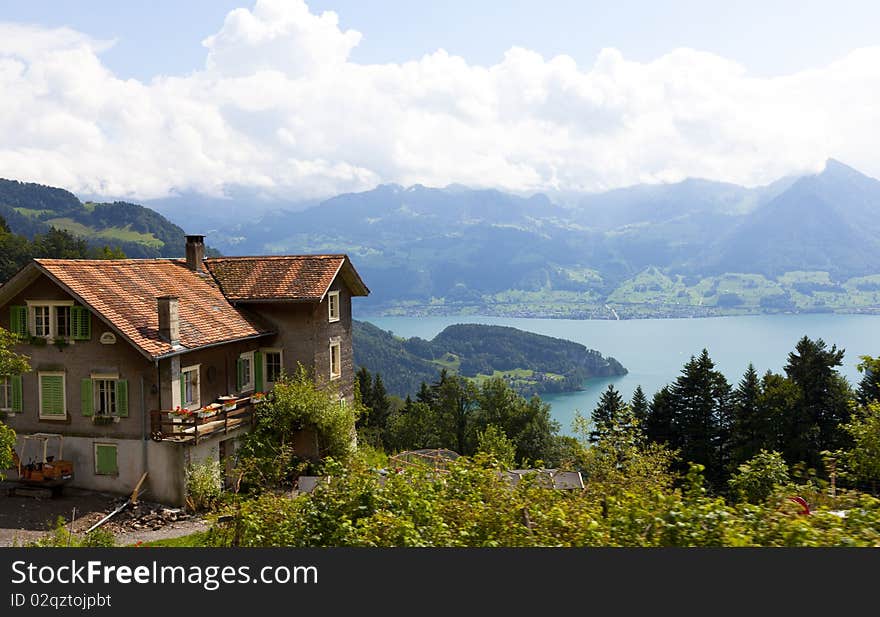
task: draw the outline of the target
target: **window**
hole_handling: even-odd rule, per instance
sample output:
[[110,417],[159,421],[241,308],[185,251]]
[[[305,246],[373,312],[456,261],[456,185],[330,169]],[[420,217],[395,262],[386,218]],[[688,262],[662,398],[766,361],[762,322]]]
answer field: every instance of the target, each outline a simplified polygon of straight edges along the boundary
[[340,352],[341,348],[339,342],[331,342],[330,347],[330,378],[331,380],[339,378],[341,375],[341,357]]
[[50,306],[45,306],[39,305],[33,307],[34,336],[39,337],[49,337],[51,334]]
[[12,407],[12,382],[10,376],[0,376],[0,410],[5,411],[11,411]]
[[280,380],[282,369],[282,355],[280,350],[270,349],[268,350],[263,350],[264,366],[264,371],[266,386],[268,388],[275,383]]
[[339,291],[334,291],[328,293],[328,299],[329,321],[332,322],[338,321],[340,318],[339,295]]
[[181,369],[180,377],[181,397],[181,407],[193,410],[200,408],[200,391],[199,364]]
[[39,391],[39,417],[42,419],[66,419],[66,411],[65,376],[63,372],[40,372],[38,375]]
[[51,338],[58,338],[84,340],[89,338],[89,327],[90,323],[88,311],[85,307],[74,306],[72,301],[28,301],[29,320],[32,327],[27,329],[20,312],[21,307],[12,307],[20,311],[13,311],[13,330],[20,334],[26,335],[30,332],[34,337]]
[[91,378],[82,380],[81,389],[81,413],[85,416],[128,417],[128,402],[127,381],[118,378],[118,374],[110,374],[92,373]]
[[0,376],[0,411],[14,413],[22,412],[22,383],[20,374],[10,376]]
[[107,416],[115,415],[117,411],[116,398],[117,391],[116,386],[117,381],[109,379],[100,379],[95,381],[95,393],[96,397],[95,412],[96,415]]
[[55,322],[56,326],[54,334],[54,337],[59,338],[69,338],[71,335],[71,306],[56,306],[55,309],[56,317]]
[[252,391],[254,388],[254,352],[247,352],[239,356],[238,363],[238,391],[243,392]]
[[95,443],[94,449],[95,453],[95,475],[118,475],[117,444]]

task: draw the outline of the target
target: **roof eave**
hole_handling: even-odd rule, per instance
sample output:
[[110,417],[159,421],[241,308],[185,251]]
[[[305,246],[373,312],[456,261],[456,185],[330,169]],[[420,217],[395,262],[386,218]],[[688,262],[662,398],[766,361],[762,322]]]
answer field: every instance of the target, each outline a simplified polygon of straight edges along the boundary
[[281,297],[265,298],[231,298],[227,297],[227,301],[234,305],[239,304],[243,304],[260,303],[264,304],[271,303],[319,303],[322,299],[317,297],[307,298],[285,298]]
[[161,360],[181,355],[192,352],[234,343],[246,341],[273,335],[278,333],[273,331],[269,331],[248,336],[225,340],[195,347],[187,347],[170,352],[161,354],[151,354],[151,360]]
[[[342,261],[339,265],[321,297],[321,302],[325,299],[331,288],[333,283],[337,278],[345,267],[347,272],[342,273],[343,278],[350,291],[352,296],[365,296],[369,295],[370,291],[363,282],[347,255],[342,255]],[[346,273],[350,274],[352,278],[346,277]]]

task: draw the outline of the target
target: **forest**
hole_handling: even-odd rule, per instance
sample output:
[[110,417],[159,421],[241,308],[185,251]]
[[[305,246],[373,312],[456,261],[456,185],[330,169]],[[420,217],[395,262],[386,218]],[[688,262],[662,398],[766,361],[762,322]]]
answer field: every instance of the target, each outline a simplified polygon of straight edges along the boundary
[[526,397],[536,394],[580,390],[585,379],[626,374],[627,370],[615,358],[603,356],[600,352],[568,340],[536,334],[510,327],[478,324],[459,324],[448,326],[430,341],[417,337],[403,339],[368,322],[353,321],[353,343],[356,366],[384,375],[387,392],[402,397],[415,393],[422,381],[434,381],[442,369],[473,379],[479,383],[490,377],[501,377],[516,391]]
[[[333,455],[312,471],[326,478],[314,491],[289,498],[264,489],[228,498],[213,529],[190,540],[200,546],[635,547],[875,547],[880,545],[880,508],[875,482],[880,474],[880,360],[865,356],[860,366],[863,377],[854,390],[838,374],[842,351],[805,336],[790,354],[783,373],[758,376],[751,366],[736,386],[726,382],[705,352],[688,360],[677,380],[649,398],[639,389],[628,403],[611,387],[591,415],[575,420],[575,437],[560,437],[546,407],[537,396],[526,402],[497,378],[476,386],[465,378],[445,374],[402,403],[384,393],[381,375],[358,374],[362,403],[348,420],[358,424],[359,450],[344,452],[336,425]],[[582,473],[583,490],[551,490],[533,474],[512,485],[501,471],[520,467],[555,465]],[[452,448],[467,456],[421,465],[391,454],[402,448]],[[314,406],[314,394],[282,395],[284,412],[301,421]],[[286,422],[274,414],[265,425],[276,427]],[[312,391],[301,377],[296,388]]]
[[[735,491],[730,483],[739,470],[757,460],[790,470],[799,477],[833,482],[838,486],[875,491],[880,464],[880,434],[876,430],[876,402],[880,396],[880,360],[865,356],[858,368],[863,376],[854,390],[840,373],[844,350],[804,336],[788,356],[783,373],[758,374],[751,364],[737,384],[732,384],[718,371],[706,350],[688,360],[677,379],[649,397],[638,387],[629,402],[610,384],[590,416],[577,418],[575,431],[583,434],[590,445],[625,438],[636,444],[660,447],[671,454],[671,472],[683,475],[693,464],[703,467],[708,488],[714,495],[729,496]],[[366,414],[357,422],[362,440],[387,452],[423,448],[447,448],[465,455],[474,455],[488,435],[510,443],[510,464],[578,467],[576,439],[558,434],[560,428],[550,415],[549,406],[535,396],[527,400],[512,390],[502,379],[488,379],[478,385],[465,377],[442,373],[437,381],[422,384],[417,392],[404,400],[386,393],[382,376],[362,368],[356,376]]]
[[6,281],[20,269],[35,258],[76,259],[114,259],[127,257],[123,251],[115,246],[93,244],[66,231],[50,228],[44,233],[36,233],[31,240],[23,235],[13,233],[9,228],[4,218],[0,215],[0,284]]

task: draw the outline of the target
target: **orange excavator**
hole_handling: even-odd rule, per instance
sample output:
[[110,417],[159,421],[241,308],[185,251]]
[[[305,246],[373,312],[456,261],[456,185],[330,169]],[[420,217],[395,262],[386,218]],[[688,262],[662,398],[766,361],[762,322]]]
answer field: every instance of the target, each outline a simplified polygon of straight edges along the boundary
[[17,452],[13,452],[13,463],[18,472],[18,482],[26,487],[30,487],[48,489],[53,496],[60,494],[63,488],[73,477],[73,461],[63,460],[63,436],[59,434],[47,433],[37,433],[21,436],[23,441],[20,456]]

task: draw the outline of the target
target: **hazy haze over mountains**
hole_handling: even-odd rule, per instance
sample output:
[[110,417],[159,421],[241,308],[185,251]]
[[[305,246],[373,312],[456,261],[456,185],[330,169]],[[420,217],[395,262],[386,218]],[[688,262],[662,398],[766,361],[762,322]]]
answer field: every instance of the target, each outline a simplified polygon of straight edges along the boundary
[[836,279],[880,273],[880,183],[837,161],[829,160],[824,170],[816,175],[784,178],[756,189],[695,178],[672,184],[641,185],[583,196],[567,206],[557,205],[543,193],[524,198],[495,190],[473,190],[459,185],[443,188],[383,185],[367,192],[343,194],[300,212],[275,212],[221,231],[211,238],[220,250],[231,254],[347,250],[375,287],[395,298],[470,297],[511,289],[530,290],[552,289],[594,293],[599,300],[620,282],[649,267],[693,277],[737,272],[777,276],[789,271],[826,271]]
[[[606,305],[661,306],[761,310],[831,310],[879,306],[880,276],[880,182],[832,159],[819,174],[786,178],[754,188],[694,178],[671,184],[639,185],[597,194],[585,194],[560,205],[543,193],[523,197],[492,189],[471,189],[458,184],[440,188],[386,184],[364,192],[343,194],[303,209],[257,212],[249,200],[234,201],[236,216],[231,218],[206,199],[185,210],[169,207],[164,211],[188,233],[208,233],[208,242],[225,254],[347,252],[374,292],[361,305],[369,309],[454,312],[506,310],[511,314],[590,316],[615,315]],[[46,187],[30,196],[35,203],[25,203],[10,189],[32,185],[7,183],[7,204],[0,202],[14,232],[31,233],[15,227],[59,224],[75,232],[151,242],[161,239],[170,247],[173,229],[147,222],[149,210],[129,204],[84,207],[72,194]],[[125,211],[143,221],[126,229]]]

